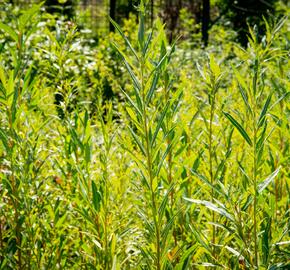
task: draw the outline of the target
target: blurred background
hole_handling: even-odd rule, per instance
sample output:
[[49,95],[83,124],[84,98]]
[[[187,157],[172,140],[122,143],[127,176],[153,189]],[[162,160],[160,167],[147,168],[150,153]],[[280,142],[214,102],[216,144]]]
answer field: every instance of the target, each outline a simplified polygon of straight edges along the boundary
[[[246,46],[247,41],[247,34],[248,24],[252,26],[255,24],[263,26],[263,17],[267,18],[275,16],[282,16],[289,7],[289,1],[285,0],[181,0],[149,0],[147,10],[148,14],[147,19],[147,24],[151,24],[158,16],[166,25],[169,41],[171,41],[179,35],[184,39],[198,40],[198,36],[202,41],[201,45],[207,45],[209,40],[209,31],[215,25],[223,25],[237,32],[237,41]],[[101,34],[107,33],[114,30],[108,19],[109,16],[120,24],[131,16],[137,16],[138,0],[46,0],[44,6],[48,13],[73,21],[81,28],[90,30],[92,37],[96,37]],[[32,4],[42,2],[37,0],[2,0],[1,11],[8,11],[9,6],[18,7],[23,10]],[[13,16],[13,13],[7,14],[7,16]],[[263,32],[263,27],[260,27],[260,31]]]

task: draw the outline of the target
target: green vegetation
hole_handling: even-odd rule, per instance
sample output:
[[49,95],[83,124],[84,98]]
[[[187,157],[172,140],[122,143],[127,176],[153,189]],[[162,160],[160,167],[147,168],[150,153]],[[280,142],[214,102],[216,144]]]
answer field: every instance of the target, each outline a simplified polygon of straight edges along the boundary
[[213,25],[209,32],[209,45],[200,49],[200,33],[194,33],[190,27],[197,28],[188,17],[185,8],[181,12],[182,38],[178,38],[170,44],[166,26],[157,17],[152,26],[146,10],[146,1],[140,1],[138,8],[138,26],[133,15],[124,20],[122,27],[110,20],[116,31],[109,33],[99,33],[97,41],[85,28],[79,28],[77,22],[67,21],[45,11],[40,3],[25,11],[8,4],[0,13],[0,84],[0,269],[154,269],[158,270],[213,269],[289,269],[290,265],[290,165],[289,48],[289,9],[281,3],[280,8],[286,16],[264,20],[265,34],[261,34],[256,26],[249,26],[248,45],[244,48],[235,42],[236,33],[222,25]]

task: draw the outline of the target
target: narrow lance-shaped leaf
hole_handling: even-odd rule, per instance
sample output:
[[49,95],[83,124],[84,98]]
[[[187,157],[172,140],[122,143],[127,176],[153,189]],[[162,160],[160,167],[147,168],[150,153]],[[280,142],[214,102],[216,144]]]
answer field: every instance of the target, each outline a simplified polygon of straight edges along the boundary
[[97,212],[101,209],[100,208],[102,197],[99,191],[98,190],[96,185],[94,181],[92,181],[92,199],[94,208]]
[[242,96],[244,102],[247,108],[252,115],[252,110],[250,105],[248,101],[248,97],[246,92],[245,91],[245,90],[239,82],[238,87],[238,88]]
[[274,172],[258,185],[258,192],[261,193],[271,182],[277,175],[279,172],[281,167],[278,167]]
[[158,210],[160,220],[162,219],[166,208],[169,196],[169,195],[172,191],[173,189],[173,185],[171,185],[167,191],[163,199],[162,200],[162,201]]
[[139,59],[139,58],[136,52],[131,44],[119,26],[113,19],[109,18],[110,21],[117,30],[122,37],[129,48],[130,49],[137,59],[138,61]]
[[[145,25],[144,20],[144,16],[143,11],[140,11],[140,16],[138,17],[140,17],[138,36],[138,41],[141,48],[143,51],[144,45],[144,34],[145,30],[144,23]],[[143,53],[144,55],[144,50]]]
[[206,239],[204,235],[203,236],[202,231],[199,230],[194,227],[194,224],[193,226],[189,225],[193,234],[195,237],[198,243],[202,245],[205,249],[206,250],[209,252],[211,252],[211,248],[208,243],[207,241],[206,243],[204,239]]
[[149,47],[149,45],[152,39],[153,33],[153,28],[152,30],[149,34],[145,43],[143,50],[143,55],[145,56]]
[[156,127],[152,140],[151,145],[152,147],[156,139],[161,126],[163,122],[165,116],[169,107],[170,103],[169,101],[168,101],[158,121],[157,127]]
[[163,250],[165,246],[167,241],[166,240],[170,231],[171,230],[174,223],[174,220],[177,215],[172,216],[171,218],[166,224],[163,230],[162,231],[161,236],[164,241],[163,240],[161,244]]
[[166,53],[160,60],[156,66],[156,69],[158,69],[163,63],[167,58],[168,54]]
[[290,91],[285,93],[268,109],[271,110],[272,109],[284,99],[289,95],[290,95]]
[[139,108],[138,109],[138,105],[136,105],[127,93],[120,87],[120,89],[127,99],[129,103],[135,110],[139,115],[140,117],[142,114]]
[[217,192],[219,194],[223,196],[224,196],[226,195],[222,193],[215,185],[211,184],[209,180],[204,176],[199,174],[193,170],[191,169],[192,174],[199,178],[202,181],[207,185]]
[[169,152],[172,148],[173,144],[171,142],[167,147],[161,158],[161,160],[160,160],[157,168],[156,175],[159,175],[159,173],[162,167],[163,163]]
[[249,136],[242,126],[228,113],[227,112],[223,112],[224,114],[237,129],[249,145],[252,146],[252,142]]
[[0,140],[1,140],[3,144],[6,149],[7,152],[9,150],[8,139],[4,131],[0,128]]
[[124,62],[127,69],[129,73],[135,87],[140,91],[141,88],[140,83],[137,78],[133,71],[132,70],[128,62],[124,59]]
[[177,266],[176,265],[176,270],[181,270],[188,269],[189,260],[192,256],[192,255],[198,247],[198,244],[196,244],[194,245],[189,248],[183,253],[181,258]]
[[217,64],[213,56],[213,54],[210,54],[209,61],[210,59],[209,64],[210,62],[210,68],[216,79],[217,78],[220,76],[221,72],[219,65]]
[[242,88],[243,89],[246,91],[247,87],[247,84],[244,79],[238,71],[232,66],[233,72],[234,70],[235,77],[236,77],[239,84]]
[[12,122],[13,123],[14,123],[16,119],[17,108],[18,92],[18,88],[16,87],[15,86],[14,91],[13,100],[11,106],[12,116],[11,114]]
[[241,257],[241,253],[237,251],[233,248],[229,246],[225,246],[226,249],[236,256],[240,258]]
[[0,22],[0,29],[1,29],[5,32],[16,42],[18,42],[18,36],[16,32],[10,27],[9,26],[4,24]]
[[234,221],[234,219],[225,209],[218,207],[214,204],[208,201],[204,200],[197,200],[188,198],[184,198],[185,200],[189,202],[203,205],[207,207],[207,208],[212,210],[227,218],[232,221]]
[[138,146],[144,156],[146,155],[145,152],[145,150],[142,144],[139,140],[138,137],[133,130],[129,127],[128,128],[134,140]]
[[264,122],[265,117],[269,106],[271,100],[272,94],[270,94],[267,99],[263,107],[258,120],[258,127],[261,127]]
[[146,104],[148,105],[150,102],[152,97],[157,85],[159,78],[159,71],[156,71],[153,78],[151,86],[147,94],[146,99]]
[[3,85],[4,89],[7,90],[4,88],[8,87],[6,85],[6,77],[4,69],[1,64],[0,66],[0,81]]

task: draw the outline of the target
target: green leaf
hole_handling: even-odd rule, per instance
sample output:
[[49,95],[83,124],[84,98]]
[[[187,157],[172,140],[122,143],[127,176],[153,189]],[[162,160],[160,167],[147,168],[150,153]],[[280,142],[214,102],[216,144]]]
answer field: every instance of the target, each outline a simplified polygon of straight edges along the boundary
[[234,221],[234,218],[223,208],[218,207],[214,204],[211,202],[204,200],[197,200],[184,197],[185,200],[192,203],[199,204],[206,206],[207,208],[216,212],[223,216],[232,221]]
[[263,125],[266,114],[271,100],[272,94],[270,94],[267,99],[263,107],[258,120],[258,127],[261,127]]
[[120,89],[127,99],[129,103],[135,110],[139,115],[140,116],[142,116],[142,114],[138,107],[137,106],[128,94],[120,87]]
[[102,199],[102,197],[99,191],[98,190],[96,185],[94,181],[93,180],[91,184],[92,188],[92,198],[94,209],[98,212],[99,212]]
[[248,101],[248,96],[241,84],[238,84],[238,88],[242,96],[244,102],[247,108],[252,115],[252,110],[250,105]]
[[43,2],[38,5],[33,5],[30,9],[25,11],[23,15],[20,16],[19,21],[19,28],[22,32],[23,31],[29,21],[30,20],[31,20],[34,15],[39,11],[41,6],[42,6],[44,2]]
[[124,34],[122,30],[119,26],[113,19],[109,17],[110,22],[112,23],[115,28],[119,33],[122,37],[129,48],[135,56],[137,59],[138,61],[139,59],[139,58],[136,52],[131,44],[127,38]]
[[150,102],[152,98],[154,92],[156,88],[159,78],[159,71],[156,71],[154,75],[150,89],[147,94],[146,99],[146,104],[148,105]]
[[171,144],[168,144],[166,149],[162,156],[160,161],[159,162],[157,169],[156,175],[158,175],[162,167],[163,163],[169,152],[172,148],[173,147],[173,143],[169,143]]
[[167,240],[166,242],[169,233],[173,226],[175,217],[176,217],[176,215],[172,217],[166,224],[164,228],[161,233],[161,236],[164,241],[165,242],[161,243],[161,247],[162,245],[164,249],[164,245],[165,247]]
[[268,218],[265,218],[261,225],[262,237],[262,245],[263,263],[264,264],[266,265],[269,259],[270,255],[270,251],[271,247],[270,248],[271,242],[271,237],[272,231],[271,227],[272,219],[271,217],[266,217]]
[[188,266],[189,260],[192,255],[198,247],[198,244],[196,244],[192,246],[185,251],[182,256],[180,260],[180,261],[177,266],[176,265],[177,270],[182,270],[189,269]]
[[81,193],[82,196],[85,201],[89,201],[88,199],[88,195],[86,187],[81,180],[79,182]]
[[214,58],[213,54],[210,54],[210,60],[209,65],[210,63],[210,68],[216,79],[217,78],[220,76],[221,72],[219,65],[217,64]]
[[290,95],[290,92],[287,92],[285,93],[271,106],[269,110],[270,110],[276,106],[278,104],[289,95]]
[[236,69],[232,66],[232,68],[234,72],[236,78],[238,82],[238,83],[242,88],[243,89],[246,91],[247,87],[247,84],[244,79]]
[[155,66],[156,70],[160,68],[158,67],[162,67],[161,66],[167,58],[168,54],[166,53],[160,60],[156,66],[156,68]]
[[146,156],[145,152],[146,153],[144,148],[142,144],[139,140],[138,137],[132,129],[133,128],[129,127],[128,128],[135,142],[138,146],[144,156]]
[[143,55],[145,56],[149,47],[149,45],[152,39],[153,33],[153,28],[152,30],[149,34],[145,43],[145,45],[143,49]]
[[161,221],[162,219],[164,214],[168,201],[169,195],[172,191],[173,189],[173,185],[171,185],[167,191],[163,199],[162,200],[162,201],[158,210],[159,218]]
[[14,123],[16,119],[17,112],[17,108],[18,92],[18,87],[14,87],[13,102],[12,100],[11,109],[11,113],[12,111],[11,117],[12,123]]
[[[140,11],[139,14],[140,15],[139,18],[140,21],[139,22],[138,39],[139,44],[142,50],[143,50],[144,46],[144,34],[145,30],[144,23],[144,15],[142,11]],[[144,55],[144,50],[143,53]]]
[[204,248],[206,250],[210,253],[211,253],[211,247],[202,239],[204,238],[206,239],[200,230],[196,229],[194,226],[194,224],[192,224],[192,227],[189,223],[190,228],[196,239],[198,243],[200,243]]
[[5,32],[16,42],[18,42],[18,36],[16,32],[10,27],[9,26],[4,24],[1,21],[0,23],[0,29],[1,29]]
[[272,181],[277,175],[279,172],[281,167],[278,167],[274,172],[258,185],[258,193],[261,193]]
[[227,196],[226,195],[222,193],[219,189],[212,184],[210,182],[205,176],[198,174],[198,173],[191,169],[192,174],[194,175],[202,181],[211,188],[219,194],[223,196]]
[[249,136],[244,129],[230,114],[226,112],[223,112],[224,114],[237,129],[249,145],[252,146],[252,142]]
[[4,146],[4,148],[5,146],[7,153],[9,149],[8,140],[8,139],[4,131],[0,128],[0,138]]
[[225,246],[226,249],[239,258],[240,258],[241,254],[241,253],[237,251],[233,248],[229,246]]
[[165,116],[169,107],[170,103],[169,101],[168,101],[164,108],[162,113],[159,119],[158,120],[157,126],[154,133],[151,143],[152,148],[154,144],[160,129],[163,122]]
[[124,62],[127,69],[132,80],[135,87],[139,92],[141,88],[140,83],[137,78],[133,71],[132,70],[128,62],[124,59]]
[[91,160],[91,147],[89,143],[86,143],[84,147],[85,153],[85,159],[86,163],[89,163]]
[[0,80],[3,85],[4,88],[8,87],[6,85],[7,81],[4,69],[3,68],[1,64],[0,67]]
[[56,223],[55,224],[55,228],[60,228],[63,224],[65,221],[67,217],[67,213],[63,214],[61,218],[57,219]]

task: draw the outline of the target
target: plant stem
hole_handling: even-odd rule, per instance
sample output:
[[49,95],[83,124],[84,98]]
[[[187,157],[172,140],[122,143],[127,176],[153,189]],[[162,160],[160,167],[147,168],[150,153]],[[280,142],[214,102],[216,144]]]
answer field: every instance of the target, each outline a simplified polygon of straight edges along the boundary
[[105,190],[105,203],[104,207],[105,217],[105,226],[104,230],[105,236],[105,269],[109,269],[109,261],[108,242],[108,203],[108,166],[107,159],[108,153],[108,149],[106,146],[106,150],[105,165],[104,172]]
[[4,248],[3,243],[2,227],[2,218],[0,218],[0,247],[1,251],[0,256],[0,261],[4,260],[3,259]]
[[[213,93],[211,97],[211,105],[210,116],[209,135],[209,161],[210,169],[209,171],[210,175],[210,179],[211,185],[214,185],[213,166],[213,121],[215,106],[215,94]],[[216,246],[215,248],[216,240],[216,230],[214,225],[213,228],[212,234],[213,254],[214,259],[216,256]],[[212,187],[211,194],[211,200],[213,204],[215,195],[214,193],[214,189]],[[215,220],[215,213],[216,212],[212,211],[212,221],[214,224]]]
[[253,215],[254,221],[254,241],[255,259],[255,268],[258,269],[258,253],[257,234],[257,220],[256,216],[257,210],[257,195],[258,197],[257,188],[257,161],[256,144],[256,127],[254,130],[254,166],[253,170],[254,176],[253,175],[254,187],[254,217]]
[[[168,153],[167,161],[168,163],[167,178],[170,188],[173,180],[172,171],[173,164],[172,159],[172,149],[170,146],[170,149]],[[173,217],[174,212],[173,208],[174,202],[174,187],[172,187],[172,189],[170,193],[170,206],[171,214]],[[170,113],[170,120],[167,116],[166,119],[166,128],[167,132],[168,132],[170,128],[171,119],[172,117]],[[165,96],[166,104],[169,100],[169,90],[166,84],[164,91],[165,91]],[[177,240],[175,227],[173,227],[173,233],[172,231],[175,246],[177,246]],[[171,143],[171,139],[168,135],[167,140],[167,147],[169,147]]]
[[257,107],[257,99],[256,95],[257,89],[257,82],[258,78],[259,62],[257,58],[255,61],[255,68],[253,80],[253,134],[253,164],[253,174],[254,196],[254,211],[253,215],[254,225],[254,255],[255,253],[254,264],[256,269],[259,269],[258,254],[258,249],[257,228],[257,201],[258,197],[257,184],[257,171],[258,167],[257,160],[257,150],[256,146],[257,142],[257,134],[258,130],[256,121],[257,113],[256,115]]
[[150,143],[148,126],[147,111],[145,99],[145,94],[144,73],[144,61],[142,58],[141,63],[141,81],[143,104],[143,121],[144,127],[146,148],[147,170],[148,170],[150,187],[151,199],[152,213],[156,236],[156,269],[159,270],[161,269],[161,262],[160,241],[160,233],[159,222],[157,218],[157,211],[155,193],[153,182],[154,180],[152,163],[151,156],[151,152],[152,148]]

